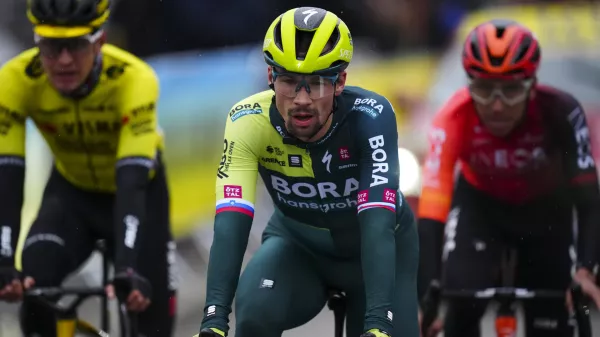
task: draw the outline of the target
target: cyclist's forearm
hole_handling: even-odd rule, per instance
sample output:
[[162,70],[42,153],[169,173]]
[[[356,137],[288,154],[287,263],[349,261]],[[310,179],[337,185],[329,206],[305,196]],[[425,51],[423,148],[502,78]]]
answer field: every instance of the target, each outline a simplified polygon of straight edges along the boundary
[[588,203],[578,205],[577,209],[578,219],[578,235],[577,239],[578,247],[578,261],[582,267],[584,267],[590,271],[592,271],[595,265],[598,263],[599,251],[597,247],[600,240],[600,225],[598,224],[600,221],[600,209],[597,207],[600,202],[595,205]]
[[231,305],[234,297],[245,252],[252,223],[252,217],[236,212],[224,212],[216,215],[215,219],[213,243],[211,247],[208,270],[205,313],[203,324],[209,320],[212,327],[217,327],[224,331],[228,331],[228,317],[231,311]]
[[376,328],[386,331],[392,331],[392,299],[394,295],[395,273],[396,266],[395,255],[395,242],[394,229],[396,222],[396,213],[388,210],[375,208],[364,211],[358,214],[361,230],[361,252],[363,275],[366,294],[366,307],[364,327],[365,331]]
[[23,158],[14,159],[14,165],[10,164],[0,164],[0,189],[2,192],[0,198],[0,258],[6,262],[10,261],[14,262],[14,255],[16,251],[20,230],[21,214],[24,195],[24,179],[25,175],[24,160]]
[[117,189],[115,200],[115,232],[117,240],[116,268],[125,268],[130,267],[135,269],[139,249],[140,235],[145,231],[140,228],[144,225],[146,210],[146,192],[148,184],[149,168],[141,165],[126,165],[118,168],[116,174]]
[[442,249],[444,233],[444,224],[436,220],[424,218],[418,220],[418,226],[420,253],[418,277],[418,297],[421,301],[432,280],[440,278],[441,269]]

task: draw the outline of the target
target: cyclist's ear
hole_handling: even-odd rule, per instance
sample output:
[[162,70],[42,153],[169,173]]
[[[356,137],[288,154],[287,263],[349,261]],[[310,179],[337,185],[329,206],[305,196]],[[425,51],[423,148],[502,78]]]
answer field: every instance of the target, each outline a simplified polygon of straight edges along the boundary
[[341,95],[345,87],[345,85],[347,77],[347,73],[346,71],[342,71],[339,75],[338,79],[336,83],[336,87],[335,94],[337,96]]
[[270,66],[268,66],[267,69],[267,74],[268,84],[271,89],[274,89],[273,76],[273,72],[272,74],[273,68]]
[[107,36],[105,31],[102,31],[101,35],[98,40],[94,42],[94,51],[97,53],[99,53],[102,47],[106,42],[107,40]]

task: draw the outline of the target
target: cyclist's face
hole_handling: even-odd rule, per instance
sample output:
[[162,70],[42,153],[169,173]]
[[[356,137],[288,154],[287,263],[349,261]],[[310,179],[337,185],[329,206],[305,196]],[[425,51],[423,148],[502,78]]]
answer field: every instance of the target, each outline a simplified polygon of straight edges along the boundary
[[334,97],[341,94],[344,88],[346,77],[346,72],[342,72],[337,75],[329,76],[305,75],[286,72],[269,67],[268,74],[269,81],[274,85],[276,104],[278,110],[285,121],[288,132],[303,141],[314,141],[324,136],[330,126]]
[[534,83],[534,79],[516,81],[504,80],[476,79],[469,80],[469,89],[478,114],[482,122],[491,134],[499,137],[503,137],[510,133],[523,117],[526,111],[526,106],[528,102],[528,98],[532,97],[532,87]]
[[43,38],[38,40],[37,44],[40,50],[41,59],[43,68],[51,83],[58,91],[66,93],[72,92],[81,86],[86,80],[93,68],[95,59],[105,41],[104,33],[100,32],[91,36],[65,39],[53,39]]

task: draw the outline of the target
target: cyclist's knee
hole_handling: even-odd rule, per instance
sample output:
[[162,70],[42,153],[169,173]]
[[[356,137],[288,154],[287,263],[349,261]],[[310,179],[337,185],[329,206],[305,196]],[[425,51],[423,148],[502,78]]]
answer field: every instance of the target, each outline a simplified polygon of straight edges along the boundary
[[272,312],[265,312],[265,309],[273,308],[275,303],[271,305],[267,303],[265,298],[257,297],[256,292],[248,291],[251,289],[239,289],[245,287],[239,287],[235,304],[236,330],[236,337],[275,336],[280,337],[281,331],[277,335],[272,332],[277,332],[280,325],[277,321],[276,313]]
[[254,337],[258,336],[265,337],[279,337],[282,335],[282,331],[278,330],[276,326],[270,323],[268,318],[259,314],[260,310],[243,310],[241,313],[236,315],[236,337]]
[[49,233],[45,234],[40,233],[31,236],[27,239],[22,252],[22,264],[23,274],[27,276],[32,276],[36,282],[36,286],[56,286],[60,284],[65,276],[65,265],[70,265],[69,260],[69,255],[61,238],[54,234]]

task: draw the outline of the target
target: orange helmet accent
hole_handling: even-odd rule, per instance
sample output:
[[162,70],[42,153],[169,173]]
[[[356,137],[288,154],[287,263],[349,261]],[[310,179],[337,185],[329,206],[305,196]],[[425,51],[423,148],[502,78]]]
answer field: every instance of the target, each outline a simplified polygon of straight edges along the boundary
[[464,44],[462,60],[464,69],[470,77],[486,78],[515,79],[523,79],[535,76],[541,59],[541,54],[539,42],[530,30],[514,21],[506,20],[492,20],[478,26],[469,33]]

